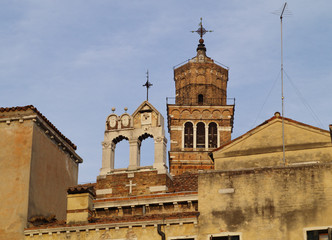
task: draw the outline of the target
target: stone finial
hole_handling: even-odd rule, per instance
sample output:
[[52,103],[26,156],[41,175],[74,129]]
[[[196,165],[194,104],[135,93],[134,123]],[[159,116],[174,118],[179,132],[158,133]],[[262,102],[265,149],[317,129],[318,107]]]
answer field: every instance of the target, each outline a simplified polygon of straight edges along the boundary
[[115,107],[111,107],[113,108],[111,109],[113,113],[115,112],[116,108]]
[[275,112],[274,116],[278,118],[279,116],[280,118],[280,112]]
[[125,106],[124,111],[127,112],[128,108],[126,107]]

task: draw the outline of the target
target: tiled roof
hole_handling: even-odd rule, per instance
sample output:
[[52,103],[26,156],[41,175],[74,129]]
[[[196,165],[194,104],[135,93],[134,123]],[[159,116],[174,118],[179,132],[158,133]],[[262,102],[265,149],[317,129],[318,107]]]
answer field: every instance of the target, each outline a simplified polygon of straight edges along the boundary
[[29,110],[29,109],[33,111],[47,123],[50,127],[66,141],[75,151],[77,148],[78,147],[67,138],[51,123],[42,113],[37,110],[37,108],[32,105],[28,105],[26,106],[8,107],[4,107],[0,108],[0,112],[4,112],[25,111]]
[[121,216],[123,217],[118,216],[114,217],[92,218],[89,219],[89,222],[98,223],[111,223],[124,222],[145,221],[157,220],[166,219],[173,219],[182,218],[195,217],[199,216],[199,212],[195,211],[193,212],[183,212],[158,214],[147,215],[129,216]]
[[88,184],[83,184],[70,187],[67,189],[67,193],[70,194],[88,193],[90,193],[94,196],[96,196],[95,187],[96,183],[86,183]]
[[114,217],[110,217],[96,218],[92,217],[89,219],[89,223],[80,223],[67,225],[64,221],[58,221],[50,223],[46,223],[42,225],[36,226],[31,226],[25,229],[26,230],[43,229],[48,229],[62,227],[85,226],[92,226],[96,224],[109,224],[116,223],[135,222],[154,221],[158,220],[173,219],[181,219],[197,217],[199,216],[199,212],[198,211],[195,211],[191,212],[182,212],[174,213],[166,214],[168,213],[160,214],[145,215],[137,216],[124,216],[120,217],[118,216]]
[[191,191],[197,191],[198,189],[198,173],[194,173],[186,172],[185,173],[173,177],[173,190],[174,192]]

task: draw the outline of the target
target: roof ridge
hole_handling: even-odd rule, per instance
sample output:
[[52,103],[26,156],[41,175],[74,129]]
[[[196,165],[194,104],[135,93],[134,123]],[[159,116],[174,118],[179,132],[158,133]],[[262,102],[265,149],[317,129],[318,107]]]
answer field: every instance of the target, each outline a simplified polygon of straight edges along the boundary
[[36,113],[58,134],[75,150],[77,150],[77,146],[69,139],[62,134],[48,119],[35,107],[32,105],[27,105],[25,106],[7,107],[2,107],[0,108],[0,112],[20,111],[25,111],[29,109],[33,110]]

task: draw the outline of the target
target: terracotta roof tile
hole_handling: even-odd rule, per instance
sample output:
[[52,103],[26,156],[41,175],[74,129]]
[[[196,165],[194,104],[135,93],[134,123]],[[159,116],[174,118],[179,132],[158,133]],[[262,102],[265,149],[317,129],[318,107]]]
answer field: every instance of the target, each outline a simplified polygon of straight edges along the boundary
[[96,183],[86,183],[88,184],[83,184],[70,187],[67,189],[67,193],[70,194],[88,193],[91,193],[94,197],[96,196],[95,187]]
[[29,109],[33,111],[37,114],[58,134],[75,150],[77,149],[77,146],[67,138],[51,123],[42,113],[37,110],[37,108],[32,105],[29,105],[25,106],[8,107],[4,107],[0,108],[0,112],[8,112],[13,111],[11,112],[18,111],[25,111],[29,110]]
[[71,224],[67,224],[63,221],[58,221],[37,226],[29,226],[31,227],[24,229],[26,230],[43,229],[48,229],[62,227],[85,226],[93,226],[93,225],[102,223],[107,224],[118,223],[133,222],[137,221],[138,222],[146,221],[161,220],[170,219],[189,218],[198,217],[200,213],[198,211],[195,211],[191,212],[182,212],[167,214],[154,214],[150,215],[132,216],[115,217],[101,218],[95,218],[91,217],[89,220],[89,223],[81,224],[83,223]]
[[198,173],[194,173],[186,172],[185,173],[173,177],[173,190],[174,192],[191,191],[197,191],[198,189]]

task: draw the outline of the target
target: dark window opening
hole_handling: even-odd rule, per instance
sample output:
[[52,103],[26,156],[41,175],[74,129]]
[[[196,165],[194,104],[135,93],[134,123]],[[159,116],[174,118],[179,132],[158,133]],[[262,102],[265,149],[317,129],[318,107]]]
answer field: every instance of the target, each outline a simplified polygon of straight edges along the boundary
[[173,239],[176,240],[194,240],[194,238],[176,238],[178,239]]
[[184,140],[184,147],[187,148],[193,148],[193,124],[191,122],[187,122],[186,124],[185,122]]
[[241,238],[238,236],[225,236],[215,237],[211,236],[210,239],[213,240],[238,240]]
[[217,146],[217,124],[213,122],[209,124],[208,137],[208,142],[209,148],[216,148]]
[[202,94],[199,94],[198,97],[198,104],[201,105],[203,104],[203,101],[204,99]]
[[205,124],[201,122],[200,121],[197,125],[197,139],[196,137],[197,141],[196,146],[198,148],[205,148]]
[[176,240],[196,240],[193,238],[175,238],[177,239],[173,239]]
[[331,228],[327,228],[329,229],[319,230],[307,231],[307,240],[328,240],[332,239],[332,233]]

